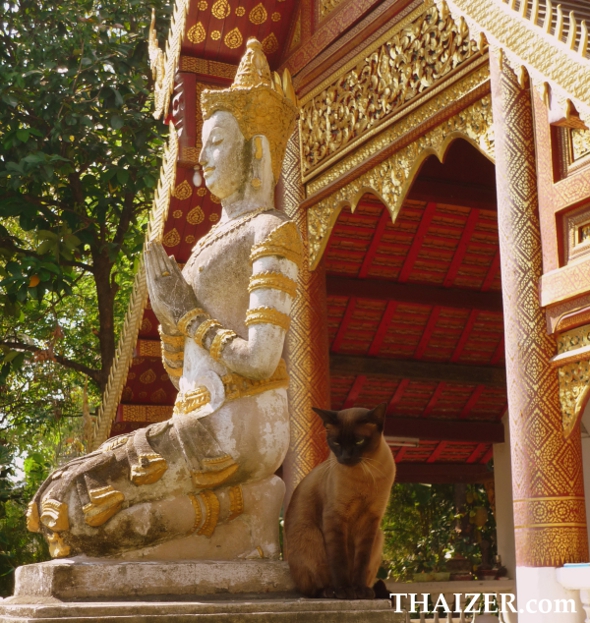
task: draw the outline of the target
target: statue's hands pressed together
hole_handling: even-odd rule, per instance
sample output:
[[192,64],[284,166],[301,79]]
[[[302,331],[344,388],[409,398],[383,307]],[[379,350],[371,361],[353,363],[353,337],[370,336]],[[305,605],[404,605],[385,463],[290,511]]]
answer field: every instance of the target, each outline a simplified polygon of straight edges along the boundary
[[151,307],[162,326],[164,332],[171,335],[176,335],[180,333],[177,326],[179,320],[189,312],[199,306],[197,298],[191,286],[186,282],[174,257],[167,255],[163,247],[159,242],[152,241],[147,243],[145,251],[146,271],[147,282],[150,299]]

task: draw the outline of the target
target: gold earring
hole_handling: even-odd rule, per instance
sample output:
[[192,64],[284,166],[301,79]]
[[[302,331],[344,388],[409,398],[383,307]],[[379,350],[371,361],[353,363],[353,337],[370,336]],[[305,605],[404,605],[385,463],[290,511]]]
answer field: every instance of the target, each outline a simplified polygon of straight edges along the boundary
[[251,184],[254,188],[258,188],[260,187],[262,183],[260,178],[256,177],[255,177],[251,180]]
[[255,157],[258,161],[262,159],[262,144],[261,139],[258,135],[254,138],[255,144]]

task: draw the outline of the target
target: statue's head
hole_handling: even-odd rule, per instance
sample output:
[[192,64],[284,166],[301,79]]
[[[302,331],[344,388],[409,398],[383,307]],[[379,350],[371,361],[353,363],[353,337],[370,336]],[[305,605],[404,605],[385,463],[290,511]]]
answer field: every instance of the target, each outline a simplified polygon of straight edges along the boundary
[[281,80],[275,72],[272,76],[260,43],[255,39],[249,39],[233,84],[228,90],[206,90],[202,93],[201,102],[204,121],[202,132],[202,149],[200,157],[206,184],[212,193],[223,199],[233,194],[241,188],[249,187],[272,190],[279,177],[288,139],[292,132],[298,111],[295,94],[287,70]]

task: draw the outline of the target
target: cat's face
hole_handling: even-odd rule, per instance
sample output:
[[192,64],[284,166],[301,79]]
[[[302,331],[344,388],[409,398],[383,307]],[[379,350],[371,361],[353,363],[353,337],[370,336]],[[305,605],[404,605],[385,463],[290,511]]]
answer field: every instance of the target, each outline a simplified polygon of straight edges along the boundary
[[386,408],[386,402],[371,410],[360,408],[347,409],[340,411],[331,411],[312,408],[322,419],[326,429],[328,446],[335,456],[339,463],[346,465],[355,465],[361,462],[363,456],[372,453],[379,446],[382,434]]

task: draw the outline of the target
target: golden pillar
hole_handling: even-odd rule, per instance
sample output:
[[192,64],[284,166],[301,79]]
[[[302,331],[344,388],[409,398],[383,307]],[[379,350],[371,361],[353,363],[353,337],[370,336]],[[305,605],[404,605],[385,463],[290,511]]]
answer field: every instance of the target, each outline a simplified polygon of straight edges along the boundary
[[526,74],[520,82],[504,59],[491,55],[491,69],[494,130],[496,141],[496,174],[505,336],[508,407],[510,427],[516,558],[517,567],[557,567],[567,562],[588,561],[588,545],[583,483],[581,441],[579,429],[564,441],[557,372],[548,363],[557,352],[555,337],[547,334],[544,314],[539,302],[539,285],[542,272],[542,258],[531,93]]
[[327,316],[325,272],[322,264],[313,273],[308,266],[307,214],[299,208],[304,195],[300,166],[299,133],[297,129],[288,144],[282,171],[282,183],[279,187],[279,196],[284,210],[296,222],[304,242],[304,261],[300,271],[297,296],[294,304],[291,327],[287,336],[290,385],[288,390],[291,434],[289,451],[283,465],[283,478],[287,487],[285,502],[286,507],[296,486],[307,473],[326,458],[328,452],[323,424],[310,407],[330,408],[329,371],[329,349],[327,329]]

